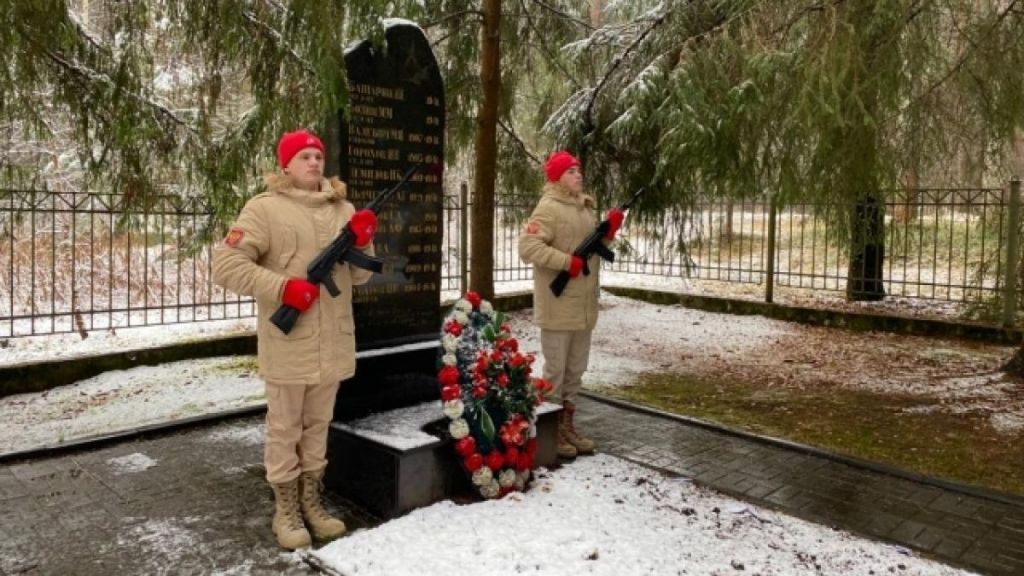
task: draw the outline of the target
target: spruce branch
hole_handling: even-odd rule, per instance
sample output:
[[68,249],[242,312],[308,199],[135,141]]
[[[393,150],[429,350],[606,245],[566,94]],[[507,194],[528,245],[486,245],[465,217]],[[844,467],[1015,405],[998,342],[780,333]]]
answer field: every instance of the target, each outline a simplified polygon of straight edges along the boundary
[[542,160],[537,155],[533,153],[522,139],[518,135],[513,128],[504,121],[499,119],[498,124],[506,134],[516,142],[527,157],[537,165],[542,165]]

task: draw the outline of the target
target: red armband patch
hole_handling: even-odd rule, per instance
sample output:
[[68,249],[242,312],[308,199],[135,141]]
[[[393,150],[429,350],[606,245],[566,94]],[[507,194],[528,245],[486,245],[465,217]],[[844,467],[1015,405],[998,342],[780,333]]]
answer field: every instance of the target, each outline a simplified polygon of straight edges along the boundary
[[537,235],[540,231],[540,226],[536,221],[528,222],[524,230],[526,234],[531,235]]
[[232,247],[236,247],[240,243],[244,236],[244,230],[237,228],[232,228],[227,235],[224,240],[225,244]]

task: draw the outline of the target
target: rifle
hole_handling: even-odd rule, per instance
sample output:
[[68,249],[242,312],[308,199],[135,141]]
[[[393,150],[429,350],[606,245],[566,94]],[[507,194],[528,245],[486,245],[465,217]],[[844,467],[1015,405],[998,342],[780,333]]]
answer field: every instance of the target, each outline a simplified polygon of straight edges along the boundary
[[[584,262],[582,271],[585,276],[590,274],[588,262],[589,257],[596,253],[603,259],[609,262],[614,262],[615,254],[603,244],[603,240],[607,234],[610,224],[606,218],[598,224],[593,232],[574,250],[573,255],[581,258]],[[551,290],[556,297],[560,297],[571,278],[568,271],[562,270],[549,285]],[[618,207],[624,212],[629,209],[637,200],[646,188],[640,188],[624,203]]]
[[[331,275],[334,264],[344,262],[379,274],[383,269],[383,260],[369,256],[354,247],[355,235],[351,230],[351,225],[347,224],[342,231],[307,267],[307,281],[313,284],[323,284],[333,298],[341,294]],[[418,163],[407,171],[397,184],[380,192],[366,207],[377,214],[385,203],[408,182],[415,172],[421,168],[422,163]],[[283,303],[270,318],[271,322],[287,335],[292,330],[300,315],[300,310]]]

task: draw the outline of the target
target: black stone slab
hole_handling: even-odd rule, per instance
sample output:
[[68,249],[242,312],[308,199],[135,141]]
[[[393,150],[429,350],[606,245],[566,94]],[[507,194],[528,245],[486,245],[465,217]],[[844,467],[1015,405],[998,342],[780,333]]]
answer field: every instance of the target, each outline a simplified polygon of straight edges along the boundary
[[340,114],[329,134],[328,172],[338,174],[348,186],[349,198],[358,208],[368,203],[377,193],[397,183],[408,168],[422,161],[425,165],[379,215],[379,225],[374,244],[377,254],[385,260],[385,272],[375,275],[368,285],[356,288],[354,296],[357,342],[360,350],[393,346],[437,338],[441,318],[439,309],[443,228],[443,169],[445,113],[444,87],[436,60],[421,28],[405,24],[388,27],[385,34],[386,45],[379,47],[366,40],[350,48],[345,54],[350,102],[348,119]]
[[[379,214],[379,224],[373,247],[385,263],[384,271],[353,293],[357,348],[360,352],[355,377],[342,383],[336,404],[335,419],[344,420],[407,406],[439,397],[435,377],[441,316],[440,302],[444,133],[445,116],[443,83],[436,61],[423,31],[410,23],[387,27],[383,47],[364,40],[345,51],[350,100],[348,116],[339,115],[328,134],[328,173],[338,174],[348,185],[349,198],[358,208],[367,204],[377,193],[397,183],[408,168],[420,162],[425,164],[402,191],[395,195]],[[367,357],[367,351],[387,351],[388,355]]]
[[[422,430],[436,437],[436,441],[411,449],[404,449],[367,434],[333,423],[329,429],[328,446],[328,466],[324,481],[327,489],[351,499],[382,518],[392,518],[444,499],[474,499],[481,498],[464,471],[446,432],[448,421],[442,414],[437,420],[423,426]],[[546,409],[539,413],[537,423],[538,448],[535,457],[537,467],[551,467],[557,463],[557,421],[561,408],[546,404]]]

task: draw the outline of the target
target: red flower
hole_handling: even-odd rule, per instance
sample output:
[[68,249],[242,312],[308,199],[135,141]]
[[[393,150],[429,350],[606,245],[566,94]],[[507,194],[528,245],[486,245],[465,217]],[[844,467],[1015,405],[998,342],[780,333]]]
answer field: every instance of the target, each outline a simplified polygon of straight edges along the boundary
[[490,353],[490,359],[492,363],[500,363],[503,358],[502,352],[500,350],[496,349]]
[[450,385],[444,386],[441,390],[441,396],[443,401],[447,402],[459,398],[461,394],[461,388],[456,384],[454,385]]
[[465,299],[470,302],[474,310],[476,310],[480,307],[482,300],[478,293],[474,291],[468,291],[465,296]]
[[504,456],[505,462],[509,463],[510,465],[514,465],[518,462],[518,458],[520,453],[518,449],[514,446],[509,446],[506,450]]
[[518,351],[518,343],[516,339],[512,338],[508,338],[502,342],[502,348],[507,351],[514,353]]
[[475,439],[471,436],[467,436],[455,442],[455,449],[458,454],[464,458],[469,456],[476,451],[476,444]]
[[509,383],[509,379],[506,373],[502,372],[504,373],[499,374],[497,378],[497,384],[502,388],[506,388]]
[[541,378],[534,378],[534,385],[538,392],[542,393],[542,394],[550,391],[553,389],[553,385],[549,382]]
[[442,386],[454,385],[458,385],[460,375],[458,369],[453,366],[446,366],[439,371],[438,378]]
[[515,490],[515,486],[510,486],[508,487],[500,487],[499,489],[498,498],[502,498],[503,497],[509,493]]
[[462,326],[458,323],[453,320],[448,322],[444,326],[444,331],[456,337],[461,336],[462,330]]
[[489,360],[486,354],[482,352],[478,358],[475,367],[476,372],[480,373],[484,373],[489,368],[490,364]]
[[521,453],[517,462],[516,467],[517,471],[522,471],[531,469],[533,466],[534,455],[528,452],[526,453]]
[[483,464],[483,457],[478,453],[474,453],[465,457],[463,462],[467,470],[472,473],[479,469]]
[[487,396],[487,390],[485,386],[481,385],[475,385],[471,391],[472,396],[477,399],[481,399]]
[[517,446],[522,444],[524,440],[524,433],[529,429],[529,423],[525,420],[521,414],[514,414],[511,418],[502,425],[499,432],[499,437],[506,446]]
[[496,473],[500,471],[504,463],[504,459],[500,451],[496,450],[492,450],[486,457],[486,464],[492,471]]

